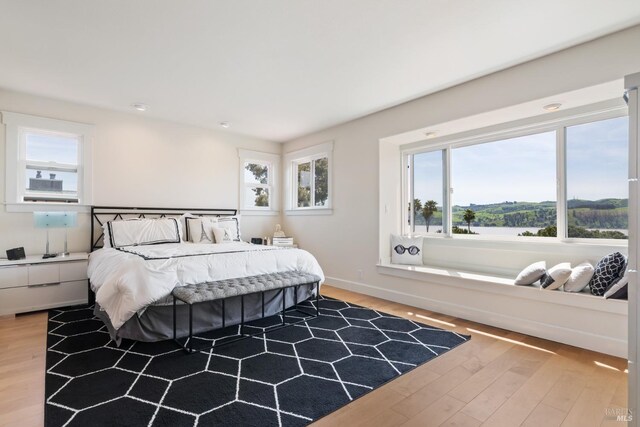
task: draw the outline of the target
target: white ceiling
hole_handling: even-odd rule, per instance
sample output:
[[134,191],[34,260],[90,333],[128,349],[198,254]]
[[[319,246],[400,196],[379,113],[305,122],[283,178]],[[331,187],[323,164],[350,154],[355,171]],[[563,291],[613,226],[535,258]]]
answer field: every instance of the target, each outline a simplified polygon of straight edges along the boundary
[[150,105],[146,115],[207,127],[216,127],[221,120],[233,123],[229,130],[270,140],[284,141],[408,101],[417,97],[640,23],[640,1],[636,0],[456,0],[269,0],[120,0],[98,1],[76,0],[0,0],[0,87],[130,112],[132,103],[141,102]]

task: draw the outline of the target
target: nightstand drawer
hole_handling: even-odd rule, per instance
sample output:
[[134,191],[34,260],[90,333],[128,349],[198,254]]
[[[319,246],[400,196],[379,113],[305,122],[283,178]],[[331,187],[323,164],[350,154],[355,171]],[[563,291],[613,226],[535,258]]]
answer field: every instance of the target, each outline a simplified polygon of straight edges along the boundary
[[83,280],[81,281],[67,282],[55,285],[47,286],[0,289],[0,315],[12,314],[58,307],[77,305],[87,303],[87,282]]
[[88,278],[87,273],[87,261],[79,261],[77,262],[64,262],[59,264],[60,271],[59,272],[60,281],[64,282],[81,280],[85,280]]
[[31,265],[28,267],[29,271],[29,279],[28,284],[30,285],[51,284],[60,282],[60,268],[58,263],[52,263],[50,264]]
[[28,284],[28,271],[27,267],[23,266],[15,266],[9,267],[0,268],[0,289],[7,288],[25,286]]

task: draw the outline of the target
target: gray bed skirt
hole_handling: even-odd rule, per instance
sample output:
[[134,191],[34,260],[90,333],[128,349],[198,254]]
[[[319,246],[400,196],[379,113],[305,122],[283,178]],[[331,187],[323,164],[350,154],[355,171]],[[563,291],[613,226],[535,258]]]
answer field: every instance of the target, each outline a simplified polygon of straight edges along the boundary
[[[94,310],[94,314],[102,320],[107,327],[112,339],[119,345],[123,338],[147,342],[161,341],[173,338],[173,305],[151,305],[140,315],[135,315],[127,321],[119,330],[115,330],[106,312],[102,310],[96,301]],[[222,305],[220,301],[193,304],[193,322],[194,334],[222,328]],[[255,320],[262,317],[262,301],[260,293],[244,296],[245,321]],[[240,297],[226,299],[225,306],[225,326],[239,324],[241,319],[241,306]],[[276,290],[265,292],[265,317],[279,313],[282,309],[282,291]],[[178,337],[188,336],[188,307],[180,302],[177,306],[177,333]],[[303,301],[315,295],[315,287],[311,286],[301,286],[298,290],[298,302]],[[287,309],[294,305],[294,296],[295,288],[289,288],[285,289]]]

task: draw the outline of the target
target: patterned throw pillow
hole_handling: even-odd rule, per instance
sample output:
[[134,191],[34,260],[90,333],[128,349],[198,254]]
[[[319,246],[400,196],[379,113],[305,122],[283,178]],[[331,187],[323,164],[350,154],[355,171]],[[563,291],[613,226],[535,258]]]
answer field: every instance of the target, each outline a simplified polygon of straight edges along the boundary
[[572,271],[570,263],[566,262],[555,265],[550,269],[542,276],[540,280],[542,289],[550,290],[554,290],[558,289],[564,285],[567,281],[571,275]]
[[405,237],[397,235],[391,235],[391,260],[393,264],[416,265],[423,265],[423,255],[422,251],[423,245],[423,237]]
[[221,243],[228,243],[234,241],[232,232],[230,229],[226,228],[217,227],[213,227],[212,230],[214,237],[214,243],[218,244]]
[[619,252],[615,252],[606,256],[599,261],[595,268],[594,274],[589,284],[592,295],[603,296],[607,289],[624,274],[624,270],[626,265],[626,257]]
[[217,218],[203,217],[186,217],[186,228],[188,241],[195,243],[213,243],[213,238],[212,227],[217,224]]

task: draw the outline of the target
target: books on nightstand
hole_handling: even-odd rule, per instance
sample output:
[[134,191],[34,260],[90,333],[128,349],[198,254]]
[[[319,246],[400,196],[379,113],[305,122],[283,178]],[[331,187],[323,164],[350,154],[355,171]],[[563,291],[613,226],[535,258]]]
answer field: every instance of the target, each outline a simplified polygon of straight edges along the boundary
[[272,245],[275,246],[288,247],[292,247],[294,246],[294,242],[293,237],[273,237],[272,241]]

